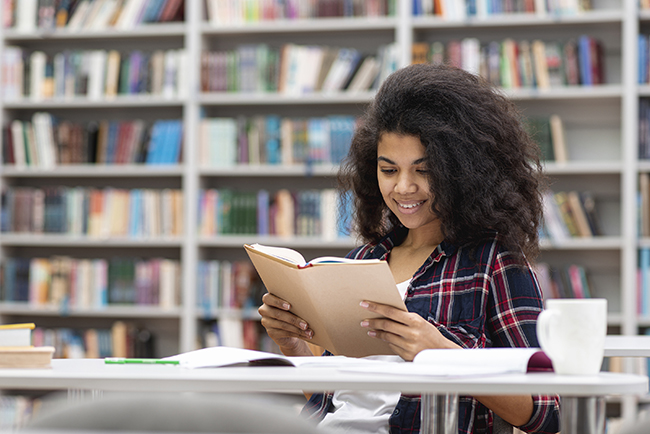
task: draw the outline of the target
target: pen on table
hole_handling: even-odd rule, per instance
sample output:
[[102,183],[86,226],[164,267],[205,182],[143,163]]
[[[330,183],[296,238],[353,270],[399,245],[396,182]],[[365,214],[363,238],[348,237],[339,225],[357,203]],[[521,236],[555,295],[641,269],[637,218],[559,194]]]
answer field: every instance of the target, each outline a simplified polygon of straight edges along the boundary
[[175,360],[156,359],[150,358],[124,358],[108,357],[104,359],[106,364],[158,364],[179,365],[181,361]]

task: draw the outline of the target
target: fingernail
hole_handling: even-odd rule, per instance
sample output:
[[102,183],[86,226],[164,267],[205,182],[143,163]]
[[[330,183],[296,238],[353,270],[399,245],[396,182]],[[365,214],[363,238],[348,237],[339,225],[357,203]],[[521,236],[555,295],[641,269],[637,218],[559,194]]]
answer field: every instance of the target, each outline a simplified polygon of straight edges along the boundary
[[282,309],[288,310],[290,309],[290,305],[287,303],[283,303],[282,307],[284,308]]
[[360,304],[361,307],[366,308],[369,306],[368,302],[364,301],[361,301]]
[[377,333],[375,331],[371,330],[366,333],[371,337],[376,337]]
[[365,320],[360,323],[361,327],[367,327],[369,326],[369,322]]
[[302,330],[306,330],[308,327],[308,325],[304,322],[300,322],[300,324],[299,325]]
[[310,339],[312,339],[313,335],[313,331],[311,330],[309,330],[305,332],[305,335]]

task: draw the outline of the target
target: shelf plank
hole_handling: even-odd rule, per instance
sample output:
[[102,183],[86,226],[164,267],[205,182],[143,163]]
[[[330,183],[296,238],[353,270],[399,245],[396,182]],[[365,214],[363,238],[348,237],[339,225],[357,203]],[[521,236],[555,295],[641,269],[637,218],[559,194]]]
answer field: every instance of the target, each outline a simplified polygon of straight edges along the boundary
[[69,247],[139,247],[143,248],[154,247],[181,247],[183,241],[182,237],[131,238],[127,237],[118,237],[98,238],[86,236],[77,236],[66,234],[40,234],[2,233],[0,240],[0,246],[46,246]]
[[622,237],[604,236],[598,236],[591,238],[571,238],[564,241],[545,239],[540,240],[540,248],[543,250],[618,250],[623,248],[624,243]]
[[468,17],[462,20],[450,20],[438,17],[430,16],[420,16],[412,18],[412,24],[414,29],[442,28],[455,29],[463,29],[467,27],[512,27],[527,26],[542,27],[562,25],[603,24],[615,24],[620,25],[623,20],[623,11],[620,9],[610,9],[606,10],[594,10],[573,15],[569,15],[549,14],[544,16],[533,13],[499,14],[491,15],[484,18],[478,17]]
[[126,178],[153,177],[179,177],[183,175],[183,167],[179,165],[160,165],[134,164],[116,165],[89,164],[85,165],[61,165],[50,169],[35,167],[18,168],[12,165],[4,165],[0,167],[0,173],[3,177],[20,178],[48,178],[71,177],[86,177],[91,178],[102,177],[122,177]]
[[143,107],[182,107],[186,99],[174,98],[165,98],[161,96],[144,94],[136,95],[119,95],[112,99],[92,100],[86,97],[61,97],[38,100],[31,100],[28,98],[13,100],[8,100],[2,103],[5,109],[30,109],[34,110],[51,109],[65,109],[92,108],[103,109],[110,108]]
[[621,174],[624,168],[622,162],[588,161],[571,161],[564,163],[560,163],[549,161],[543,162],[544,172],[548,174],[555,175],[589,174]]
[[206,35],[224,35],[243,34],[276,33],[287,34],[305,32],[331,32],[352,31],[356,32],[363,31],[383,30],[394,31],[399,21],[394,17],[329,17],[313,19],[284,19],[235,24],[224,24],[216,25],[205,21],[201,26],[201,34]]
[[198,173],[203,176],[224,177],[269,177],[284,176],[296,177],[310,176],[329,177],[336,176],[339,166],[330,164],[314,165],[298,164],[296,165],[239,165],[231,167],[217,168],[201,168]]
[[53,316],[80,317],[132,318],[165,318],[178,319],[181,315],[181,307],[176,307],[169,309],[163,309],[157,306],[141,305],[135,305],[131,306],[123,305],[105,306],[107,307],[93,309],[89,308],[83,309],[64,309],[54,306],[35,306],[28,303],[8,302],[0,302],[0,309],[3,315]]
[[254,93],[232,92],[219,92],[201,93],[199,97],[199,103],[205,105],[223,105],[227,106],[240,105],[302,105],[325,104],[366,104],[370,102],[376,93],[374,92],[338,92],[329,94],[321,93],[315,93],[299,95],[292,95],[277,93],[268,93],[258,92]]
[[344,238],[333,240],[324,240],[319,237],[301,237],[285,238],[274,236],[265,236],[252,234],[250,235],[225,235],[209,237],[203,236],[198,238],[198,242],[201,247],[242,248],[244,244],[258,243],[268,245],[275,245],[293,248],[317,248],[318,250],[337,249],[352,249],[358,245],[353,238]]
[[70,30],[65,28],[53,30],[49,30],[37,29],[36,31],[27,33],[13,29],[4,29],[4,40],[9,43],[32,41],[63,40],[111,39],[124,39],[129,38],[148,39],[164,37],[183,37],[187,31],[187,24],[182,23],[160,23],[142,24],[132,29],[125,30],[112,28],[100,30],[85,29],[81,30]]

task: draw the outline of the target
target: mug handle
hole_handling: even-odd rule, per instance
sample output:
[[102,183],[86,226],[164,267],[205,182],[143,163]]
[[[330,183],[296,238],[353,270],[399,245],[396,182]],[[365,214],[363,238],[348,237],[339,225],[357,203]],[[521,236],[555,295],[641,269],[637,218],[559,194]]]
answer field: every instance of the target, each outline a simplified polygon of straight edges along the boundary
[[562,356],[561,352],[554,351],[553,344],[550,335],[551,328],[554,322],[560,315],[559,311],[545,309],[541,312],[537,319],[536,329],[538,340],[543,351],[548,355],[551,360],[561,358]]

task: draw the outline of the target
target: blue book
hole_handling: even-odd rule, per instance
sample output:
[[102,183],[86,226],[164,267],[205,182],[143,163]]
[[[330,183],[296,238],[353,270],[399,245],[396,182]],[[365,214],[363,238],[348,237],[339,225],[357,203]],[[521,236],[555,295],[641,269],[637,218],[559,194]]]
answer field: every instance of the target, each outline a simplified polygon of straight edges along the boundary
[[638,40],[638,79],[638,84],[644,84],[648,82],[648,35],[639,35]]
[[16,259],[10,257],[6,257],[2,265],[4,276],[4,285],[1,292],[2,296],[0,300],[5,301],[15,301],[16,279],[17,268]]
[[152,127],[147,151],[146,160],[145,159],[146,164],[158,164],[158,160],[162,145],[162,142],[164,138],[164,125],[162,120],[157,120],[159,121],[155,121]]
[[641,289],[640,287],[641,295],[641,309],[639,310],[642,315],[648,315],[650,312],[649,299],[650,297],[648,285],[650,284],[650,248],[646,247],[640,249],[640,255],[641,283]]
[[160,159],[160,164],[177,164],[180,153],[180,149],[182,138],[182,125],[180,120],[171,120],[165,122],[165,128],[163,144]]
[[140,189],[132,189],[129,193],[129,227],[128,234],[132,237],[136,237],[142,235],[140,222],[139,215],[141,211],[141,206],[140,208],[141,200]]
[[270,196],[267,190],[262,189],[258,191],[257,196],[257,233],[260,235],[269,235],[269,202]]
[[592,69],[591,42],[591,37],[585,35],[579,36],[578,45],[578,53],[580,69],[580,77],[582,85],[590,86],[593,84]]
[[282,159],[280,145],[280,117],[276,115],[266,116],[266,142],[265,146],[266,148],[267,164],[280,164]]

